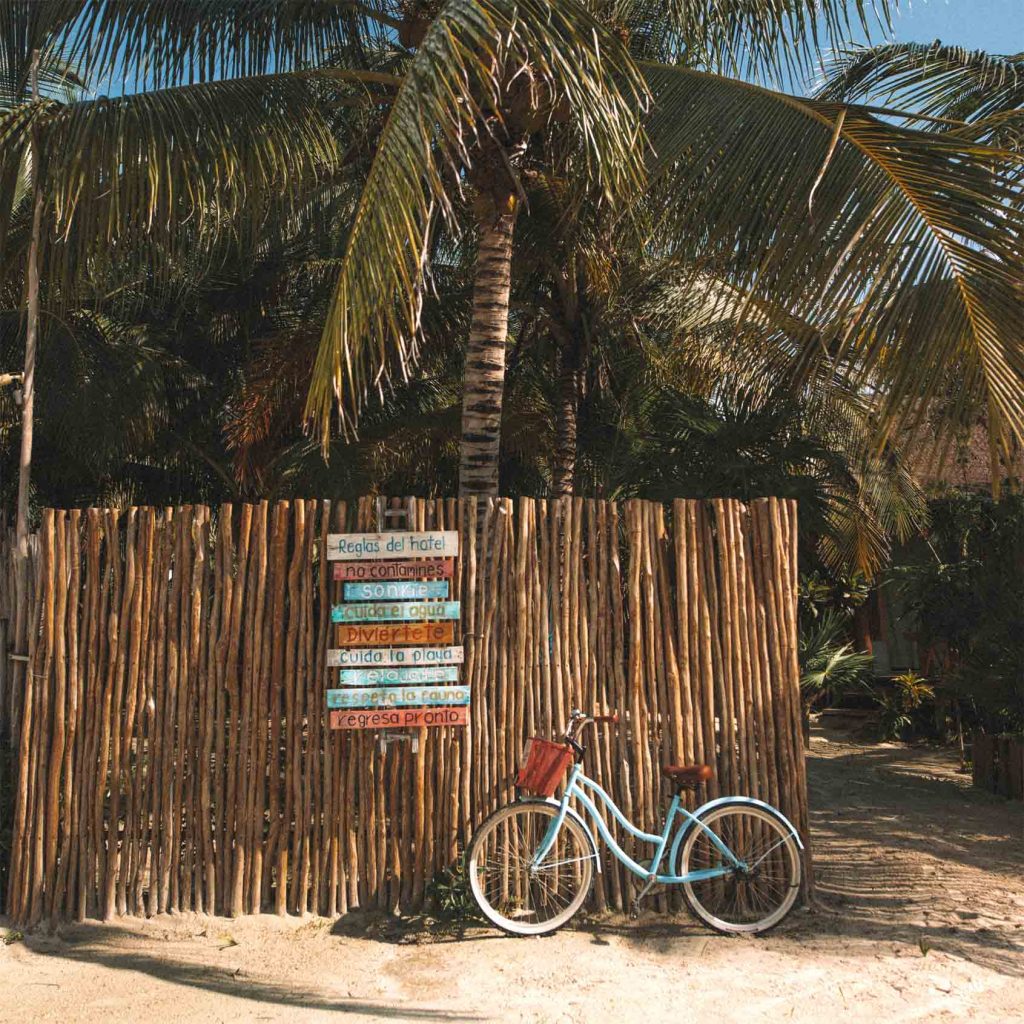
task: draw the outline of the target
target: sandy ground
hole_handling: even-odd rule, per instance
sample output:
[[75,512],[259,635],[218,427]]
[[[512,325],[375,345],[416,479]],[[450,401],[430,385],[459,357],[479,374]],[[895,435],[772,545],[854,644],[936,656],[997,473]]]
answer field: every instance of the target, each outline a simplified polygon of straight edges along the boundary
[[394,1019],[416,1021],[698,1021],[1005,1022],[1024,1019],[1024,806],[974,791],[945,753],[891,746],[862,747],[816,737],[811,760],[819,907],[798,912],[776,932],[760,939],[715,936],[687,920],[643,918],[639,924],[608,921],[543,939],[517,940],[478,930],[458,940],[396,932],[383,939],[359,935],[359,922],[264,918],[232,920],[185,915],[106,926],[92,923],[32,934],[0,948],[0,1021],[297,1021]]

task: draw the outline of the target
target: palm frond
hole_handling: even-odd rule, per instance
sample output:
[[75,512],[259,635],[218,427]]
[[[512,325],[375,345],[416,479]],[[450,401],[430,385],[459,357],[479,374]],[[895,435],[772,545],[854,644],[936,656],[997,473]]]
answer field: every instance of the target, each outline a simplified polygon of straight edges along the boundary
[[817,94],[822,101],[837,103],[879,100],[917,115],[965,121],[977,121],[1024,108],[1024,54],[1002,56],[936,43],[894,43],[872,47],[850,47],[837,51],[824,66],[824,81]]
[[143,82],[150,88],[286,72],[321,62],[325,55],[355,40],[383,40],[386,27],[380,20],[391,5],[383,0],[160,0],[48,0],[46,5],[52,40],[76,60],[90,80],[132,83]]
[[685,69],[644,65],[657,103],[648,131],[657,153],[654,175],[663,181],[662,225],[694,267],[708,261],[731,268],[738,283],[751,294],[782,306],[822,331],[822,339],[796,363],[805,375],[821,364],[841,367],[854,384],[879,389],[878,443],[921,420],[931,403],[944,394],[950,366],[958,367],[960,389],[950,412],[950,430],[970,417],[980,401],[989,411],[990,425],[1005,436],[1024,437],[1024,354],[1019,286],[1022,268],[1017,156],[958,138],[895,127],[861,107],[828,104]]
[[435,215],[452,225],[461,169],[472,165],[472,147],[483,127],[485,111],[497,111],[512,68],[529,67],[555,104],[565,104],[582,145],[579,176],[595,184],[606,202],[617,202],[632,194],[640,181],[644,148],[636,117],[645,92],[623,45],[577,0],[552,5],[536,0],[447,0],[432,23],[409,66],[381,136],[348,241],[344,261],[317,358],[306,413],[326,438],[336,400],[345,426],[352,426],[369,390],[382,387],[395,371],[403,378],[416,360],[424,260]]
[[630,33],[630,49],[638,58],[764,80],[790,79],[801,75],[816,64],[824,48],[840,46],[853,35],[890,31],[896,4],[885,0],[880,3],[842,0],[799,0],[783,3],[772,0],[732,0],[728,3],[695,3],[688,0],[614,0],[608,5]]
[[309,74],[231,80],[65,104],[44,101],[20,105],[0,118],[0,154],[12,160],[25,149],[29,133],[35,131],[43,157],[42,168],[54,243],[46,256],[51,275],[66,280],[83,273],[96,253],[135,251],[144,256],[146,240],[158,240],[164,248],[164,266],[178,239],[226,231],[240,233],[244,223],[258,223],[272,206],[296,210],[310,184],[328,177],[341,166],[342,149],[332,124],[323,111],[324,90],[334,87]]

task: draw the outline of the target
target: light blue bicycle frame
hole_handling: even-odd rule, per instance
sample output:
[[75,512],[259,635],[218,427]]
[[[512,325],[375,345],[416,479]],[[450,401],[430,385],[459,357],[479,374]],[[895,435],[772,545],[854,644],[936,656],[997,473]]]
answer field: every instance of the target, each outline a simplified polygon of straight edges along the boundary
[[[623,814],[610,796],[595,782],[584,774],[580,763],[575,763],[561,799],[548,801],[558,805],[559,812],[552,822],[531,861],[531,869],[538,869],[549,852],[568,813],[570,800],[576,799],[595,825],[600,836],[621,863],[649,884],[678,884],[706,880],[731,874],[736,870],[745,871],[749,866],[737,857],[699,817],[703,811],[726,802],[744,804],[768,809],[785,824],[801,849],[803,845],[796,830],[780,812],[759,800],[743,797],[728,797],[710,801],[692,813],[682,806],[679,794],[675,794],[669,806],[663,831],[660,835],[650,834],[636,828]],[[677,864],[680,844],[691,827],[698,827],[704,830],[723,857],[724,863],[719,867],[703,869],[681,875],[658,872],[667,848],[669,852],[669,866]],[[625,852],[610,833],[596,804],[586,790],[594,794],[624,829],[639,840],[652,844],[655,849],[648,867],[642,866]],[[683,819],[669,847],[669,841],[678,816]]]

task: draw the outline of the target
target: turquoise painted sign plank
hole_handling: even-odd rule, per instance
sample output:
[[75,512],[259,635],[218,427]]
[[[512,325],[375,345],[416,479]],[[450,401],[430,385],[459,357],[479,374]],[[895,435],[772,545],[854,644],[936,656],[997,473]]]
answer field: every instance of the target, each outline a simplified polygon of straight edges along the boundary
[[383,582],[348,582],[344,584],[344,597],[346,601],[373,601],[418,600],[449,597],[449,584],[447,580],[433,581]]
[[347,709],[362,708],[455,705],[466,705],[470,703],[470,688],[466,686],[442,686],[431,686],[329,689],[327,693],[327,705],[329,709]]
[[366,667],[455,665],[464,663],[464,647],[459,645],[436,647],[385,647],[342,649],[336,648],[328,649],[328,667]]
[[420,602],[378,602],[358,604],[335,605],[332,610],[332,621],[341,623],[352,622],[412,621],[457,620],[460,616],[460,602],[456,601]]
[[458,666],[446,666],[416,667],[393,667],[362,669],[341,669],[339,677],[341,686],[362,686],[366,687],[431,683],[457,682],[459,675]]

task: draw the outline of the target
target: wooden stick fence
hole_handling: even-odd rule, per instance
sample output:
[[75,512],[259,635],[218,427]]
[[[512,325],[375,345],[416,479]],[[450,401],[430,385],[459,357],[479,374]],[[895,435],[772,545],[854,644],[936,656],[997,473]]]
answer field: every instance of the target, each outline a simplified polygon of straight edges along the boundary
[[[799,708],[796,627],[796,510],[791,501],[677,501],[669,508],[645,501],[408,499],[410,529],[459,529],[462,545],[451,597],[462,602],[463,677],[473,691],[470,727],[420,730],[418,753],[399,743],[380,751],[372,733],[329,731],[325,703],[331,603],[341,597],[322,557],[327,532],[376,529],[377,501],[367,498],[351,504],[308,501],[236,506],[44,512],[39,538],[37,593],[22,613],[31,624],[29,670],[21,680],[7,676],[18,747],[8,911],[15,922],[190,910],[236,915],[257,912],[338,914],[354,908],[409,909],[421,906],[433,875],[453,862],[476,823],[513,794],[512,781],[526,737],[558,732],[572,707],[620,710],[624,723],[593,740],[588,767],[641,826],[653,830],[670,794],[658,771],[662,763],[706,761],[716,768],[708,794],[745,793],[776,803],[807,836],[808,818]],[[594,908],[628,908],[632,885],[617,866],[598,876]],[[680,905],[672,893],[656,900],[663,911]]]
[[1009,735],[995,735],[975,730],[972,743],[972,778],[975,786],[1011,799],[1024,800],[1024,737]]

